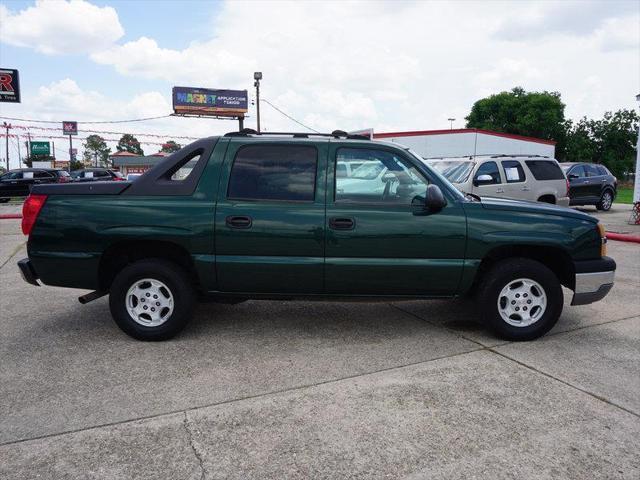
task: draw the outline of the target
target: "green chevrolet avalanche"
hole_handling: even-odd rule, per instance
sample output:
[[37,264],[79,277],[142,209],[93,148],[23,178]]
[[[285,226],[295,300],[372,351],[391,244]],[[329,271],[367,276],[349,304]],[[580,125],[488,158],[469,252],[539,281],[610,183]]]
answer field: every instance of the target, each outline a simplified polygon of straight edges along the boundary
[[462,194],[409,149],[336,131],[331,134],[258,134],[250,129],[199,140],[164,159],[134,182],[101,182],[36,185],[23,206],[23,231],[28,237],[28,257],[18,263],[24,279],[29,283],[92,290],[80,298],[82,304],[109,293],[110,312],[121,330],[140,340],[161,340],[173,337],[187,324],[199,299],[234,303],[249,299],[347,299],[388,300],[451,298],[475,294],[482,319],[497,335],[510,340],[531,340],[548,332],[558,320],[563,307],[563,286],[573,291],[572,306],[601,300],[613,286],[616,263],[605,255],[605,232],[597,220],[583,213],[551,205]]

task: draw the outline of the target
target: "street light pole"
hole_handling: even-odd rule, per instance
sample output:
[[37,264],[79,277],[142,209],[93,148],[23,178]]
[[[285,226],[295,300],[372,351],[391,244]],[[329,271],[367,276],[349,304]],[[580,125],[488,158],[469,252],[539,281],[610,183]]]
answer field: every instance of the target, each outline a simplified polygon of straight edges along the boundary
[[262,78],[262,72],[254,72],[254,81],[255,79],[254,85],[256,89],[256,96],[257,118],[257,132],[259,133],[261,132],[260,121],[260,81]]
[[6,134],[5,141],[6,139],[6,157],[7,171],[11,170],[10,169],[9,162],[9,131],[12,127],[12,125],[4,121],[3,126],[5,128]]
[[450,128],[452,131],[453,127],[453,122],[457,119],[453,118],[448,118],[448,120],[450,123]]

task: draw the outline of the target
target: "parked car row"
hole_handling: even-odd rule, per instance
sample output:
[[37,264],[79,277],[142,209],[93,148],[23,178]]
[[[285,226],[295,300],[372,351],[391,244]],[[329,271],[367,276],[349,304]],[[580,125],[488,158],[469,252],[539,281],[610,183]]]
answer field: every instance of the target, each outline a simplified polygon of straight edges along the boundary
[[34,185],[57,183],[99,181],[104,181],[125,180],[121,173],[104,168],[93,168],[77,170],[70,172],[62,169],[46,168],[24,168],[11,170],[0,176],[0,197],[4,197],[27,196]]
[[444,176],[462,192],[474,194],[481,197],[501,197],[549,203],[562,206],[587,205],[594,205],[600,210],[609,210],[616,196],[617,190],[617,179],[602,165],[587,163],[558,163],[554,158],[532,155],[485,155],[454,158],[425,159],[425,162]]

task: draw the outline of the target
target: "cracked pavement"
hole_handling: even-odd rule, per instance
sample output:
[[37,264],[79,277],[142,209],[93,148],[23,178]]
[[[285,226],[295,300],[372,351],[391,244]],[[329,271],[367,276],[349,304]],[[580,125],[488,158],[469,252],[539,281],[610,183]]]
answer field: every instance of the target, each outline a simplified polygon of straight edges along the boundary
[[530,343],[508,343],[495,338],[478,323],[473,304],[462,301],[420,301],[391,303],[251,302],[235,305],[201,304],[193,323],[174,341],[156,344],[136,342],[120,332],[110,318],[105,297],[82,307],[76,300],[81,291],[29,286],[20,279],[15,262],[25,254],[19,221],[0,221],[0,360],[0,478],[210,479],[239,478],[639,478],[640,466],[637,443],[640,431],[640,248],[634,244],[609,242],[609,254],[619,262],[615,288],[603,302],[579,307],[566,306],[559,323],[546,337]]

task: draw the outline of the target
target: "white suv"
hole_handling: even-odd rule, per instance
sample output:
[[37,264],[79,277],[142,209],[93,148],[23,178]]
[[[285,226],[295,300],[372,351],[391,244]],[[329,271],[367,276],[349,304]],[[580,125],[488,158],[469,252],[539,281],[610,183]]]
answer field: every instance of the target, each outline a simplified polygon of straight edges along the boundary
[[484,155],[452,158],[424,159],[427,164],[441,173],[462,192],[474,194],[480,196],[503,197],[523,200],[538,201],[565,206],[569,205],[568,189],[569,185],[564,173],[555,159],[548,157],[533,155]]

